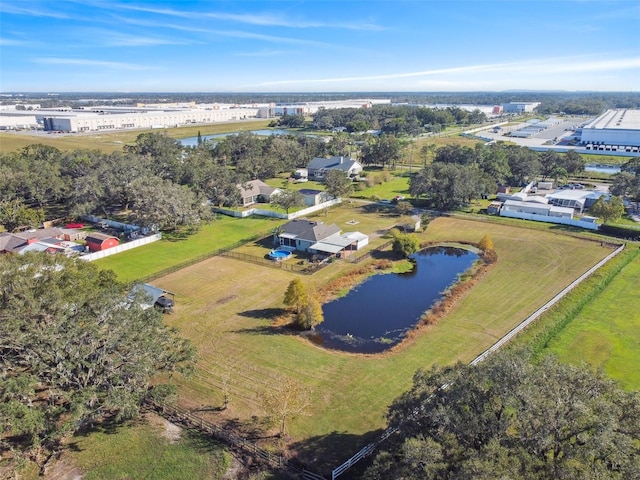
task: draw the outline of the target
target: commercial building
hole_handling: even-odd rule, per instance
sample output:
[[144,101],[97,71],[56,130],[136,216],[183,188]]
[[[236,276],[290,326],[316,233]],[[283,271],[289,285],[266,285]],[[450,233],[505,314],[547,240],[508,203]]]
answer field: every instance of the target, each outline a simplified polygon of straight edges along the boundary
[[143,128],[165,128],[198,123],[212,123],[252,118],[256,118],[258,108],[185,109],[152,110],[136,107],[125,109],[106,108],[86,110],[75,110],[63,112],[53,111],[41,111],[35,116],[45,130],[52,131],[77,132]]
[[581,144],[586,146],[586,150],[602,150],[615,151],[638,152],[640,145],[640,110],[626,109],[613,109],[605,112],[605,113],[578,129],[576,133],[579,133]]
[[511,102],[502,105],[503,113],[529,113],[533,112],[536,107],[540,105],[540,102]]

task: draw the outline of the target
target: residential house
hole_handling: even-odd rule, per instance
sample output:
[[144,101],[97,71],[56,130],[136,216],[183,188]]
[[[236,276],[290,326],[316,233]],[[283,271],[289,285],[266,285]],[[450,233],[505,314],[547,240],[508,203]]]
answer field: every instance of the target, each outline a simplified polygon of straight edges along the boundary
[[368,236],[359,232],[351,232],[342,234],[340,229],[336,224],[327,225],[319,221],[313,221],[306,219],[295,219],[283,225],[282,230],[278,235],[281,246],[297,250],[325,256],[329,256],[333,255],[340,256],[346,255],[350,252],[359,250],[368,244]]
[[[0,253],[19,253],[31,244],[35,244],[45,239],[53,239],[56,241],[62,241],[63,232],[58,228],[52,227],[54,228],[34,229],[16,233],[10,233],[6,232],[0,233]],[[35,249],[46,250],[46,248],[30,248]]]
[[257,203],[269,203],[272,198],[282,192],[280,189],[271,187],[261,180],[256,179],[237,186],[240,192],[242,200],[242,206],[248,206]]
[[325,158],[316,157],[311,160],[307,167],[309,178],[315,180],[322,180],[328,170],[337,170],[342,171],[350,178],[357,178],[363,169],[361,164],[355,160],[349,157],[335,157]]

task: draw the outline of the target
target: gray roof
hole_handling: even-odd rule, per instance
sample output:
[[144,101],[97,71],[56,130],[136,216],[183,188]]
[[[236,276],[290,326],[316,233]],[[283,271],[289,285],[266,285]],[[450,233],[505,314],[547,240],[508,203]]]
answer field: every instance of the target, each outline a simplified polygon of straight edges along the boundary
[[289,238],[293,238],[316,242],[324,239],[336,233],[340,233],[340,229],[336,224],[327,225],[319,221],[311,221],[307,219],[294,219],[282,226],[282,234],[286,235]]
[[27,243],[25,239],[21,238],[14,234],[6,232],[2,232],[4,233],[0,233],[0,251],[14,252],[20,249],[19,247],[23,246]]
[[316,157],[311,160],[307,167],[309,170],[328,169],[333,169],[342,170],[346,172],[350,170],[354,165],[361,166],[357,161],[348,157],[341,157],[333,156],[335,157],[325,158]]
[[260,180],[256,179],[241,185],[238,185],[242,198],[252,197],[258,195],[262,195],[269,196],[279,189],[271,187],[264,182]]
[[29,230],[14,234],[18,237],[25,240],[36,239],[40,240],[40,239],[52,237],[61,237],[63,233],[61,229],[54,227],[48,228]]

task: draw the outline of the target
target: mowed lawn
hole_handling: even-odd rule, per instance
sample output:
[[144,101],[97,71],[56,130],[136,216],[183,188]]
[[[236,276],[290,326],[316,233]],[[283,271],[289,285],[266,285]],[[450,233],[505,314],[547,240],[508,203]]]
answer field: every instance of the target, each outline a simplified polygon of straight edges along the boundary
[[[404,348],[394,353],[375,357],[326,351],[293,334],[285,334],[271,326],[270,316],[280,312],[284,291],[296,274],[220,257],[210,259],[159,279],[153,283],[177,294],[175,314],[165,317],[197,346],[199,357],[197,371],[190,379],[177,379],[182,403],[194,407],[219,407],[223,404],[222,389],[225,377],[229,378],[230,406],[221,416],[250,423],[265,416],[259,394],[282,381],[282,376],[292,377],[305,385],[312,394],[308,415],[292,419],[288,428],[294,448],[304,459],[324,468],[334,466],[347,458],[367,441],[362,435],[385,427],[384,413],[392,400],[410,387],[413,374],[418,368],[458,361],[468,362],[609,252],[597,242],[582,240],[550,232],[443,217],[433,221],[421,236],[423,241],[479,241],[484,234],[491,235],[500,260],[468,294],[460,300],[448,316],[435,326],[426,328]],[[320,286],[329,279],[351,269],[350,265],[339,262],[311,277],[302,277],[303,281]]]
[[[556,355],[562,361],[578,364],[584,362],[589,364],[595,369],[602,368],[607,375],[616,380],[623,388],[640,391],[640,256],[636,256],[635,260],[624,267],[599,296],[584,307],[577,317],[550,342],[548,350]],[[638,248],[634,244],[627,248]]]
[[283,224],[283,220],[270,219],[265,217],[252,217],[245,219],[241,219],[220,215],[218,219],[202,227],[197,233],[181,238],[177,238],[167,235],[159,241],[118,254],[94,261],[100,268],[114,270],[121,281],[130,282],[184,262],[250,238],[257,233],[268,232],[278,225]]

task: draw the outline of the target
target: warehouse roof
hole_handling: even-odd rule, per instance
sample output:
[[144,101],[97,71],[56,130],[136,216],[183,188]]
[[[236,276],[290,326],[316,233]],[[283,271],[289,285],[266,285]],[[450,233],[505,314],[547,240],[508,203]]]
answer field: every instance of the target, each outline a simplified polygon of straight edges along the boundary
[[608,110],[603,114],[583,127],[583,129],[617,129],[640,130],[640,110],[628,109],[611,109],[613,110]]

